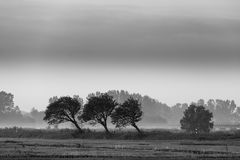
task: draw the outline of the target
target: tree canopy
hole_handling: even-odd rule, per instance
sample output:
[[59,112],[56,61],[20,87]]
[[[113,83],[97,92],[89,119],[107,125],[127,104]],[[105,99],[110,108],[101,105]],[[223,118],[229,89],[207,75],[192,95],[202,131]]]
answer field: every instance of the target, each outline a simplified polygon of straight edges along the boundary
[[13,102],[14,97],[13,94],[9,93],[4,92],[6,91],[1,91],[0,94],[0,112],[4,112],[11,111],[13,108],[14,110],[14,100]]
[[78,132],[82,132],[82,130],[78,123],[79,123],[78,118],[80,116],[82,105],[77,98],[66,97],[62,97],[58,99],[56,99],[49,104],[46,109],[45,114],[44,120],[48,122],[48,124],[52,125],[54,124],[58,124],[66,122],[70,122],[80,131]]
[[111,116],[112,120],[112,123],[116,125],[116,127],[124,127],[130,125],[134,127],[138,132],[140,134],[142,134],[140,130],[136,124],[138,122],[142,119],[143,112],[142,112],[141,108],[141,104],[136,100],[132,97],[131,97],[125,101],[125,102],[115,109]]
[[181,129],[185,130],[188,132],[198,134],[198,133],[202,133],[211,132],[209,131],[213,128],[213,124],[212,120],[213,114],[206,109],[202,106],[198,106],[194,104],[192,104],[184,111],[184,115],[183,117],[180,121],[181,127]]

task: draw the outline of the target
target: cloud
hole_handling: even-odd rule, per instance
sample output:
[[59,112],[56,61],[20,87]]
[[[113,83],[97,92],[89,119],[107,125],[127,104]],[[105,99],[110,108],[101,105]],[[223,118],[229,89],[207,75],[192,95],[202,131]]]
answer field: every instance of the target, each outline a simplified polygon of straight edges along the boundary
[[[65,0],[61,3],[54,5],[52,3],[27,1],[22,4],[17,3],[4,5],[6,9],[1,10],[0,24],[1,30],[0,29],[1,40],[0,38],[1,61],[43,62],[48,61],[57,63],[62,61],[72,63],[87,62],[93,64],[97,63],[104,64],[108,63],[125,64],[161,64],[165,65],[170,64],[190,65],[194,64],[203,65],[239,64],[240,58],[240,27],[240,21],[236,17],[240,14],[230,4],[225,1],[216,2],[216,8],[213,8],[215,3],[209,3],[210,7],[207,6],[207,2],[201,3],[194,3],[187,1],[184,1],[187,6],[179,3],[168,3],[164,0],[162,4],[152,1],[157,7],[148,4],[144,7],[143,3],[101,3],[87,3],[87,2],[68,4]],[[205,6],[206,12],[202,12]]]

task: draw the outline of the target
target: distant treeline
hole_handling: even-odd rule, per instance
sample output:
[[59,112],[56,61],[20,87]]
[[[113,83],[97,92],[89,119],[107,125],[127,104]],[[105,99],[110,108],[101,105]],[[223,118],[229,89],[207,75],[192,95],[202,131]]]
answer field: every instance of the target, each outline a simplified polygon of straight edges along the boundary
[[4,92],[6,91],[1,91],[0,94],[0,124],[2,127],[11,126],[33,127],[37,127],[38,125],[45,126],[46,126],[46,123],[43,121],[44,111],[38,111],[38,110],[34,108],[28,113],[22,112],[19,107],[20,106],[15,106],[14,101],[14,95],[10,93]]
[[[125,101],[131,96],[136,99],[142,104],[142,108],[144,116],[140,124],[142,127],[149,126],[160,127],[169,125],[176,126],[180,126],[179,122],[183,115],[184,110],[188,108],[190,104],[186,103],[178,103],[173,106],[168,106],[167,104],[159,102],[159,101],[148,96],[143,96],[139,94],[131,94],[126,91],[111,90],[107,92],[109,95],[113,96],[115,100],[119,103],[123,103]],[[14,98],[13,94],[2,91],[0,93],[0,125],[4,127],[9,126],[13,126],[34,127],[38,128],[47,127],[47,123],[43,121],[44,111],[40,111],[34,108],[28,113],[20,111],[20,107],[14,105]],[[214,124],[225,124],[232,125],[240,123],[240,108],[235,104],[234,100],[223,100],[217,99],[215,100],[211,99],[206,102],[201,99],[199,101],[195,102],[195,104],[203,106],[211,112],[213,113],[213,118]],[[53,101],[58,97],[53,97],[49,99],[49,102]]]

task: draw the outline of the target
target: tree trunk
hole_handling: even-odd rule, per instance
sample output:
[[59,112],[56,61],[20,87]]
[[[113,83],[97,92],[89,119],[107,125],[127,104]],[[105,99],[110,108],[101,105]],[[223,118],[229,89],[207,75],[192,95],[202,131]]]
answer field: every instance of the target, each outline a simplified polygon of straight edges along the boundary
[[139,135],[142,135],[142,132],[141,131],[136,124],[132,124],[133,127],[138,131]]
[[76,121],[73,121],[73,123],[78,130],[80,134],[81,133],[84,132],[82,130]]
[[107,126],[106,122],[105,124],[103,124],[106,134],[110,134],[110,133],[107,127]]

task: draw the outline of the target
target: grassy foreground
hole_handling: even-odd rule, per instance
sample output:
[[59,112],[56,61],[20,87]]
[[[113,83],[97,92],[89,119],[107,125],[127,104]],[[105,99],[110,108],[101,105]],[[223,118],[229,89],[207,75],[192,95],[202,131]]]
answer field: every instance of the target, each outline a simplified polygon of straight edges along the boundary
[[30,138],[53,139],[105,139],[128,140],[181,140],[185,139],[196,140],[221,140],[236,139],[240,139],[240,130],[225,131],[225,132],[221,131],[208,133],[206,134],[202,134],[196,135],[183,132],[179,130],[155,129],[144,130],[144,135],[140,137],[135,130],[125,130],[121,131],[117,130],[113,131],[111,135],[106,135],[104,131],[97,131],[86,129],[85,128],[84,133],[80,134],[75,130],[69,129],[50,130],[46,129],[31,129],[12,127],[14,128],[6,128],[0,129],[0,137],[5,138]]
[[217,159],[221,160],[240,159],[240,131],[214,132],[207,134],[195,135],[182,132],[178,130],[144,130],[144,136],[140,136],[134,131],[114,131],[112,135],[107,135],[102,131],[85,130],[83,134],[80,134],[74,130],[68,129],[55,130],[39,129],[27,129],[13,127],[15,128],[8,128],[0,129],[0,160],[46,160],[66,160],[70,159],[93,160],[118,160],[122,159],[129,160],[176,160],[174,159],[181,160],[199,159],[210,160]]
[[166,160],[175,159],[179,160],[198,159],[205,159],[203,160],[212,159],[240,159],[240,140],[196,141],[198,140],[126,140],[91,140],[83,139],[85,140],[76,139],[58,140],[42,139],[20,138],[0,138],[0,160],[25,159],[29,159],[38,160],[42,159],[61,160],[75,159],[92,160],[114,160],[121,159],[138,160],[136,159],[145,160],[159,160],[157,159]]

